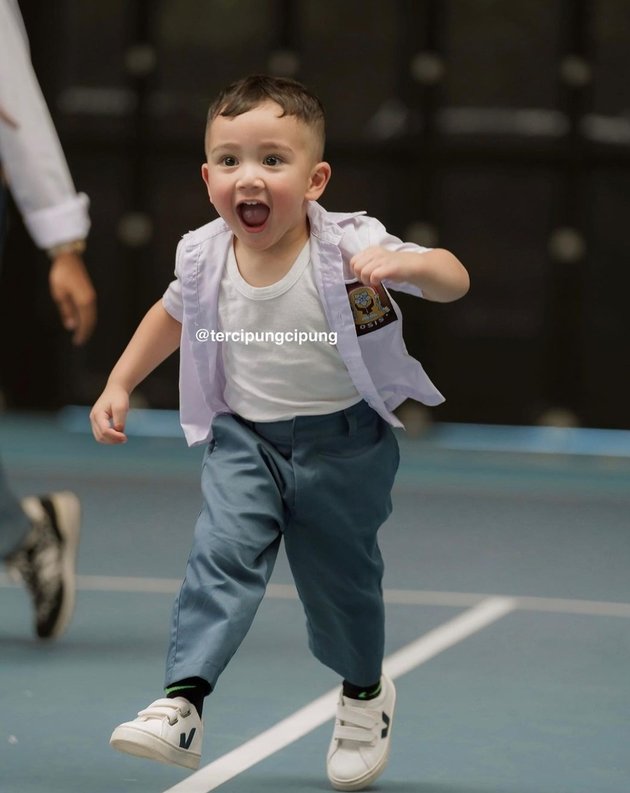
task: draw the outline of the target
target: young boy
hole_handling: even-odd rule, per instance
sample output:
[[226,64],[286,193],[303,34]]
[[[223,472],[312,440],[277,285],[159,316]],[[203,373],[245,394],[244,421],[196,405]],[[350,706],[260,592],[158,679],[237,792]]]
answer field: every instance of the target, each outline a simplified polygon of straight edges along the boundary
[[390,236],[379,222],[362,214],[328,213],[317,202],[332,175],[330,165],[323,161],[324,115],[320,101],[296,81],[254,75],[226,88],[210,107],[205,139],[207,160],[201,172],[219,219],[183,236],[177,250],[175,279],[142,321],[90,414],[94,436],[103,443],[122,443],[130,392],[163,360],[180,346],[181,421],[189,445],[207,444],[202,471],[203,503],[184,580],[175,606],[166,673],[166,694],[112,733],[112,746],[134,755],[196,769],[200,760],[203,702],[248,631],[269,581],[282,535],[306,618],[310,647],[316,657],[342,677],[343,685],[327,761],[329,779],[336,790],[361,790],[378,777],[387,761],[395,700],[394,683],[383,674],[384,616],[381,584],[383,567],[376,531],[391,512],[390,494],[399,458],[392,426],[402,426],[391,411],[409,396],[432,406],[444,400],[416,361],[407,354],[402,338],[400,312],[386,286],[443,303],[464,296],[469,286],[466,270],[449,251],[424,249]]

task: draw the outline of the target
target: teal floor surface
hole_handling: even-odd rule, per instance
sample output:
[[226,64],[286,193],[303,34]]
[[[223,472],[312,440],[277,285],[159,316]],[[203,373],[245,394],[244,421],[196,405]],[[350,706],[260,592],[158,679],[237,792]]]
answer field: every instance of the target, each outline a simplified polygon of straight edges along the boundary
[[[466,429],[464,448],[447,447],[437,438],[402,440],[402,462],[394,497],[394,513],[380,533],[387,569],[388,654],[466,612],[486,596],[517,597],[513,611],[409,671],[396,682],[399,694],[390,765],[373,790],[395,793],[628,793],[630,785],[630,459],[627,455],[529,453],[489,448],[480,429],[476,447]],[[112,728],[160,695],[172,599],[184,569],[199,501],[199,450],[188,450],[180,439],[137,437],[119,449],[100,447],[86,434],[70,432],[50,417],[0,417],[0,453],[18,494],[72,487],[82,498],[84,513],[76,615],[69,632],[58,642],[44,645],[31,638],[29,605],[23,591],[0,578],[0,792],[5,793],[162,793],[189,776],[186,771],[116,754],[107,745]],[[337,685],[335,676],[309,656],[301,606],[291,593],[289,568],[282,556],[253,628],[206,705],[203,764],[209,764]],[[228,793],[314,793],[329,789],[323,764],[332,725],[325,724],[224,783],[219,789]]]

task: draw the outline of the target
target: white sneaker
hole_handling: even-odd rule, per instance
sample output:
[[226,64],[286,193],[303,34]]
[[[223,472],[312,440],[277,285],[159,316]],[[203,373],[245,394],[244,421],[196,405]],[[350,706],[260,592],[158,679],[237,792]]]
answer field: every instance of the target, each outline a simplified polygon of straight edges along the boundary
[[111,746],[121,752],[165,763],[178,765],[191,769],[197,769],[200,763],[203,728],[201,720],[195,707],[183,697],[158,699],[139,713],[137,719],[119,725],[114,731],[110,739]]
[[382,675],[381,680],[382,690],[378,697],[366,701],[340,696],[334,731],[327,758],[328,779],[336,790],[348,791],[361,790],[374,781],[385,769],[389,755],[391,732],[396,696],[394,684],[386,675]]

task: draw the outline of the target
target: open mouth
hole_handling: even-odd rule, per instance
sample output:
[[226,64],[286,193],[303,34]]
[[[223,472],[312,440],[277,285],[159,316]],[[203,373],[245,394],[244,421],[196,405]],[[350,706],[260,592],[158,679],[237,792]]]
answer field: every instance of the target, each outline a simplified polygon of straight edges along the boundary
[[237,204],[237,212],[244,226],[252,230],[261,228],[265,223],[270,213],[269,207],[262,203],[257,201],[245,201]]

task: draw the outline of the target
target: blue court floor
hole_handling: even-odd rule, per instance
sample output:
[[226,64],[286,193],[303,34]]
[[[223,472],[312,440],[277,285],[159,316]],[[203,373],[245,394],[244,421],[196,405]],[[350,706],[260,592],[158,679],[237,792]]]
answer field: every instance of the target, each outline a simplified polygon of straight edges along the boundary
[[[416,440],[401,436],[402,463],[394,495],[394,513],[382,530],[381,543],[387,566],[388,667],[397,680],[398,700],[389,768],[372,789],[392,793],[626,793],[630,792],[630,445],[629,434],[443,426]],[[183,572],[199,502],[198,471],[201,454],[164,429],[155,437],[132,437],[125,447],[99,447],[82,428],[81,413],[63,417],[0,416],[0,453],[18,494],[72,488],[82,497],[84,514],[77,609],[71,628],[59,642],[47,644],[32,639],[29,604],[23,591],[0,575],[0,793],[208,793],[318,793],[329,789],[324,768],[337,678],[308,655],[303,615],[282,556],[253,628],[206,705],[202,770],[196,774],[115,753],[107,745],[112,728],[160,695],[172,600]]]

